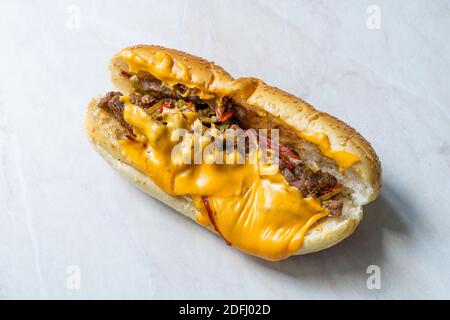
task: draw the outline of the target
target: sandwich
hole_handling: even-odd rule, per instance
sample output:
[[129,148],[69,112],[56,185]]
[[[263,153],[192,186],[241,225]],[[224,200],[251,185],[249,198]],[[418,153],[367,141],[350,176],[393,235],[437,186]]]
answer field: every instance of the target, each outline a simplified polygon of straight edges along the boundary
[[368,142],[351,127],[331,115],[319,111],[303,100],[254,78],[234,78],[222,68],[214,63],[180,51],[152,45],[139,45],[123,49],[110,60],[110,73],[115,90],[90,101],[85,116],[85,129],[89,140],[97,152],[115,169],[127,178],[140,189],[223,238],[225,243],[251,255],[274,261],[331,247],[351,235],[363,217],[362,206],[374,200],[381,189],[381,165],[375,152]]

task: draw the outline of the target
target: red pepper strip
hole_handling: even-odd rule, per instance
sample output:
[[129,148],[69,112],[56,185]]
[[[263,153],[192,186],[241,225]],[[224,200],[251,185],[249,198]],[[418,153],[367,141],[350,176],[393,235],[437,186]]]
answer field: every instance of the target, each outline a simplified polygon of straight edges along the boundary
[[195,107],[193,103],[192,102],[188,102],[186,105],[186,109],[187,108],[191,110],[195,111]]
[[[279,153],[281,158],[284,162],[287,168],[291,170],[295,167],[295,165],[292,160],[292,159],[299,160],[299,157],[287,147],[281,144],[278,144],[274,147],[278,146]],[[271,140],[266,138],[259,135],[259,139],[263,141],[266,145],[268,148],[272,148],[271,144],[272,144]],[[247,132],[249,132],[253,133],[253,132],[252,130],[247,130]],[[255,136],[252,134],[253,138]]]
[[234,112],[230,110],[224,114],[223,114],[221,109],[219,108],[215,108],[216,117],[219,122],[224,122],[230,119],[234,114]]
[[132,133],[128,134],[125,134],[125,136],[128,140],[132,141],[136,141],[136,136]]
[[206,210],[208,214],[209,219],[215,230],[225,241],[228,245],[231,245],[231,242],[224,238],[222,234],[217,227],[216,223],[215,222],[213,213],[211,209],[208,197],[202,197],[203,203]]
[[233,111],[228,111],[228,112],[224,114],[221,118],[217,119],[220,121],[218,122],[224,122],[228,120],[233,117],[234,113]]
[[[291,170],[294,169],[295,165],[292,161],[292,159],[298,160],[298,157],[290,150],[286,146],[280,145],[278,146],[281,159],[283,160],[287,168]],[[292,154],[293,156],[290,155]]]
[[342,188],[343,186],[342,184],[338,183],[337,182],[334,186],[327,189],[322,192],[320,196],[322,196],[335,191]]
[[159,112],[162,112],[164,108],[172,108],[172,100],[168,100],[168,101],[163,102],[159,108],[158,109]]
[[295,165],[290,162],[283,159],[284,162],[287,169],[288,168],[289,170],[293,170],[295,166]]
[[127,72],[123,71],[121,72],[122,76],[123,76],[129,79],[131,76],[131,74]]
[[287,147],[283,145],[279,144],[280,155],[281,153],[284,156],[295,159],[295,160],[299,160],[299,157],[292,151]]

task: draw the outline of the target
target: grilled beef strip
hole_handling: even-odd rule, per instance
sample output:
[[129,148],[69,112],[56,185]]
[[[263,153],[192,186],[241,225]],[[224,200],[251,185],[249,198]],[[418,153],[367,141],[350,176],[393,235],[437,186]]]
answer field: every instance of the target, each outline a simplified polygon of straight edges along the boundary
[[130,102],[133,104],[143,108],[146,109],[150,107],[155,103],[160,100],[160,99],[156,97],[149,94],[146,94],[142,95],[138,93],[134,92],[130,94]]
[[[110,91],[101,100],[98,105],[98,107],[107,111],[116,119],[134,136],[132,132],[132,128],[124,119],[123,113],[124,109],[124,102],[121,101],[120,98],[123,94],[119,92]],[[130,102],[145,109],[151,107],[155,103],[161,99],[148,94],[142,95],[136,92],[130,94]]]
[[338,217],[342,214],[343,204],[342,200],[336,200],[330,199],[322,202],[322,205],[330,212],[329,216],[334,217]]
[[308,197],[317,197],[323,195],[327,191],[334,187],[337,183],[337,179],[332,175],[326,172],[319,170],[315,172],[302,164],[298,164],[292,171],[287,168],[284,169],[282,173],[287,177],[289,176],[288,182],[292,185],[296,187],[301,190],[303,196]]
[[98,107],[108,112],[116,119],[132,134],[132,127],[125,121],[123,116],[124,104],[120,99],[123,93],[111,91],[106,94],[101,100],[98,105]]
[[140,72],[136,75],[131,76],[133,87],[137,90],[141,92],[150,93],[155,96],[162,98],[165,97],[165,98],[184,99],[190,101],[194,103],[199,103],[202,101],[198,95],[198,90],[193,88],[189,88],[182,84],[177,84],[173,86],[173,91],[170,87],[163,84],[162,81],[156,78],[150,74],[145,72]]

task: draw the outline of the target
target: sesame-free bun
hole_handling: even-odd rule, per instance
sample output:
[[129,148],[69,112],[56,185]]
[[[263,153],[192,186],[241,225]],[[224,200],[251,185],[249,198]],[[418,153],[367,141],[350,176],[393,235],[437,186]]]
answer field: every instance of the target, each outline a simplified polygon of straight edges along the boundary
[[[110,64],[111,80],[118,90],[125,94],[131,93],[133,89],[128,79],[123,72],[137,72],[136,68],[151,73],[157,78],[172,84],[179,83],[218,97],[226,95],[232,98],[235,103],[248,110],[270,118],[277,119],[277,123],[299,134],[325,133],[330,141],[331,150],[343,150],[359,157],[359,161],[344,171],[340,171],[336,163],[322,154],[318,148],[309,142],[302,142],[307,148],[301,158],[307,163],[335,175],[350,191],[345,197],[343,211],[341,217],[323,218],[306,233],[303,244],[297,254],[302,254],[321,250],[336,244],[350,235],[362,219],[362,206],[376,198],[381,188],[381,166],[376,154],[368,142],[355,130],[340,120],[316,109],[301,99],[254,78],[232,78],[225,70],[211,62],[179,51],[158,46],[140,45],[124,49],[113,57]],[[97,107],[98,101],[94,98],[89,104],[85,117],[85,129],[91,143],[101,156],[114,168],[145,192],[194,220],[199,214],[189,197],[173,197],[164,192],[147,176],[132,166],[122,154],[118,141],[124,137],[125,130],[118,121],[105,111]],[[131,65],[127,62],[130,56],[137,57],[139,64]]]

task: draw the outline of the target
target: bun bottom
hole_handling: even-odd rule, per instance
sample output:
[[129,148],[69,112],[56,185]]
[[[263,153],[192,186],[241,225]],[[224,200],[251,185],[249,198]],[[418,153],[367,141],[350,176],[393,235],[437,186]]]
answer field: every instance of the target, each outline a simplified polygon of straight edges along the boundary
[[[187,217],[195,221],[199,213],[189,197],[171,196],[158,187],[149,177],[135,168],[125,159],[121,153],[118,141],[123,137],[125,129],[121,126],[119,122],[102,109],[97,108],[98,100],[92,99],[89,104],[85,116],[85,130],[90,142],[98,153],[117,171],[128,179],[142,191],[155,198]],[[350,199],[344,199],[344,208],[341,216],[336,218],[323,218],[306,233],[302,246],[294,255],[310,253],[322,250],[330,247],[338,243],[346,238],[353,233],[359,223],[362,219],[362,207],[353,203]],[[207,229],[215,232],[211,227]]]

